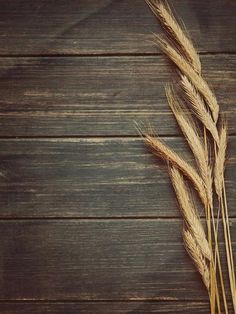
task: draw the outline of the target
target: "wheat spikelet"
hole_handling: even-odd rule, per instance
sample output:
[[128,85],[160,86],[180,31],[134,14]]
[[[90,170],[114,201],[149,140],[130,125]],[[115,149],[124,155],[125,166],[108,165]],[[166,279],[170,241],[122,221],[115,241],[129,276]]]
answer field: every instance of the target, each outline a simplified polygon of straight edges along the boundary
[[209,268],[207,265],[206,261],[199,248],[199,247],[191,233],[187,230],[183,230],[183,236],[184,242],[186,249],[190,256],[193,260],[198,270],[202,277],[203,282],[205,285],[208,291],[210,290],[210,275]]
[[219,145],[218,150],[216,154],[215,160],[214,175],[214,180],[216,192],[219,197],[222,195],[223,184],[224,180],[224,169],[226,153],[227,145],[227,126],[225,122],[223,122],[221,127],[219,139]]
[[146,144],[152,148],[154,154],[162,158],[166,161],[168,161],[173,165],[174,165],[180,169],[192,182],[194,186],[198,192],[201,199],[204,205],[207,206],[208,202],[208,198],[207,197],[204,183],[202,179],[198,174],[194,168],[180,157],[177,153],[172,150],[166,145],[163,143],[157,138],[147,134],[143,134]]
[[180,205],[181,211],[184,219],[189,230],[193,236],[201,251],[205,258],[211,261],[211,253],[208,241],[207,241],[203,227],[200,220],[194,207],[193,201],[189,190],[180,172],[174,167],[170,167],[170,174],[173,186],[175,190],[178,201]]
[[195,72],[191,65],[171,46],[168,42],[157,35],[155,35],[155,41],[154,41],[162,50],[176,65],[181,71],[184,74],[190,79],[192,83],[195,87],[202,95],[206,101],[207,104],[211,110],[213,118],[215,122],[218,120],[219,111],[219,107],[216,99],[205,80],[199,75]]
[[204,101],[199,93],[198,93],[193,85],[185,75],[181,75],[181,84],[189,102],[190,102],[192,108],[196,116],[209,131],[217,144],[218,146],[219,141],[219,137],[217,128],[215,123],[213,120],[211,115],[205,106]]
[[176,20],[171,11],[167,3],[164,3],[158,0],[146,0],[146,2],[149,6],[153,12],[159,19],[169,34],[172,40],[176,42],[179,48],[186,58],[192,65],[195,71],[199,73],[201,72],[201,65],[199,57],[192,43],[183,31]]
[[170,106],[181,129],[192,151],[196,161],[202,178],[205,185],[205,190],[206,188],[209,203],[212,204],[212,184],[211,169],[209,165],[208,155],[205,149],[205,147],[194,122],[190,114],[186,114],[186,109],[180,102],[176,94],[172,88],[168,87],[166,89],[166,95]]

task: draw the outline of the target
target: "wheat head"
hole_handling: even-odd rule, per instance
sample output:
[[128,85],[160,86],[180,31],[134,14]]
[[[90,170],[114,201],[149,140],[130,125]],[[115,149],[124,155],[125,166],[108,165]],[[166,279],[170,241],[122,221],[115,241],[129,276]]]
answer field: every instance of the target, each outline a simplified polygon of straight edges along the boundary
[[199,57],[192,43],[183,31],[176,20],[171,11],[167,3],[159,0],[146,0],[146,2],[149,6],[153,12],[158,18],[169,34],[171,38],[173,38],[178,45],[179,49],[185,56],[188,61],[192,64],[194,69],[197,73],[201,73],[201,65]]
[[172,47],[168,41],[164,39],[157,35],[155,35],[154,39],[154,43],[158,45],[162,50],[176,65],[180,70],[182,73],[186,75],[198,91],[201,93],[210,109],[211,110],[214,121],[217,122],[219,114],[219,106],[215,97],[209,87],[206,81],[192,68],[191,64]]
[[188,229],[191,233],[205,258],[211,261],[211,253],[209,244],[206,238],[205,232],[196,210],[189,189],[184,181],[184,179],[179,170],[174,167],[170,167],[170,175],[174,189],[175,189],[176,194],[181,210],[183,217]]

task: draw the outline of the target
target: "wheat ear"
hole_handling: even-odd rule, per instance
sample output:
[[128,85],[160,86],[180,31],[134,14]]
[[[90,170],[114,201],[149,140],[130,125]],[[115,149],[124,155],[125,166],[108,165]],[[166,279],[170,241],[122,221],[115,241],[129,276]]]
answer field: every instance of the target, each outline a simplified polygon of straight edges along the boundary
[[159,36],[155,35],[154,43],[158,45],[162,50],[176,65],[180,70],[183,73],[188,77],[197,90],[201,93],[210,109],[212,113],[213,118],[215,122],[218,120],[219,110],[219,106],[215,97],[209,87],[206,81],[197,73],[195,71],[192,67],[190,63],[183,57],[171,46],[169,42],[163,39]]
[[201,73],[201,65],[199,57],[192,43],[183,31],[176,20],[171,11],[167,3],[164,4],[161,0],[146,0],[146,2],[149,6],[153,12],[158,18],[169,34],[172,39],[173,37],[178,46],[179,50],[184,54],[186,58],[192,65],[194,69],[197,73]]
[[187,75],[181,75],[181,84],[184,91],[187,99],[191,105],[191,107],[193,111],[196,116],[202,123],[211,134],[218,146],[219,142],[219,137],[217,128],[215,123],[212,118],[211,114],[209,112],[206,108],[203,98],[201,96],[197,91],[191,82],[186,76]]
[[205,258],[211,261],[211,253],[208,241],[207,241],[205,233],[203,227],[196,210],[191,196],[190,191],[185,182],[179,170],[174,167],[170,167],[170,174],[173,186],[174,187],[184,220],[189,230],[194,238],[200,249]]
[[180,101],[178,97],[173,88],[167,86],[166,90],[166,94],[168,102],[177,121],[188,143],[190,148],[192,151],[196,161],[202,178],[204,183],[208,199],[209,205],[210,203],[212,207],[212,173],[211,168],[209,163],[208,154],[205,149],[204,143],[201,138],[194,122],[190,114],[184,106]]
[[214,176],[214,180],[216,192],[219,197],[222,195],[223,184],[224,180],[224,175],[225,161],[227,145],[227,126],[225,122],[223,122],[221,127],[219,139],[219,143],[218,150],[216,153],[215,159]]
[[186,176],[191,180],[194,186],[198,192],[203,204],[208,204],[208,200],[206,192],[204,183],[202,179],[193,167],[179,156],[177,153],[172,150],[166,145],[156,137],[146,134],[143,133],[144,140],[147,145],[151,148],[154,154],[169,162],[173,165],[180,169],[184,174]]
[[202,277],[202,279],[209,293],[210,287],[210,275],[209,268],[203,255],[199,248],[199,246],[192,235],[189,231],[184,229],[183,234],[184,243],[187,251],[194,262],[198,270]]

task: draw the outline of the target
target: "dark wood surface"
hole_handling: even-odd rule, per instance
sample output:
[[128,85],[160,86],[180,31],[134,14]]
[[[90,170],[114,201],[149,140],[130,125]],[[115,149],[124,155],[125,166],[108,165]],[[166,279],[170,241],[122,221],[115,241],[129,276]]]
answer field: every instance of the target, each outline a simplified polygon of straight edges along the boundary
[[[67,313],[74,314],[92,314],[96,313],[101,314],[121,313],[134,314],[166,313],[180,314],[187,313],[202,313],[206,314],[208,311],[208,304],[205,302],[160,302],[151,302],[147,301],[139,302],[138,301],[132,302],[92,302],[80,302],[68,303],[70,302],[49,303],[45,302],[41,303],[36,302],[32,303],[28,302],[16,303],[4,303],[1,307],[1,313],[6,314],[20,314],[31,313],[40,314],[44,313],[55,314],[63,314]],[[194,309],[195,312],[191,311]]]
[[[144,53],[156,53],[157,49],[151,43],[152,33],[160,31],[160,27],[145,4],[143,0],[124,0],[120,1],[102,0],[56,0],[41,0],[37,1],[25,0],[14,0],[8,1],[0,0],[1,10],[0,53],[5,55],[24,54],[111,54]],[[236,21],[233,14],[236,9],[235,1],[231,0],[201,0],[197,1],[187,0],[174,0],[170,2],[176,12],[184,22],[201,52],[236,52],[235,41],[235,35]]]
[[[5,218],[13,217],[18,218],[33,217],[37,218],[86,217],[155,217],[179,217],[173,190],[169,183],[168,173],[163,163],[149,153],[140,138],[68,138],[64,139],[58,138],[48,139],[0,139],[0,156],[1,162],[0,185],[0,204],[1,208],[0,217]],[[227,164],[226,180],[229,204],[232,216],[236,218],[236,195],[235,191],[236,171],[236,158],[234,154],[236,150],[236,136],[231,136],[229,144],[229,149]],[[177,152],[192,161],[189,155],[184,142],[180,137],[170,138],[165,137],[165,142]]]
[[[139,0],[107,1],[84,0],[34,1],[18,0],[6,1],[0,0],[0,209],[0,312],[6,314],[83,313],[209,313],[209,307],[203,285],[183,247],[181,237],[182,223],[174,195],[164,165],[149,153],[138,136],[133,121],[149,121],[169,145],[192,161],[169,109],[164,94],[164,84],[176,79],[176,73],[169,62],[151,42],[152,32],[160,32],[161,28],[143,1]],[[226,178],[234,247],[236,246],[236,202],[235,185],[236,142],[235,111],[236,61],[235,20],[236,3],[232,0],[203,1],[172,0],[171,5],[185,24],[200,52],[205,76],[216,93],[222,110],[228,117],[230,136]]]
[[[165,300],[178,301],[192,300],[207,301],[208,296],[198,274],[192,266],[182,244],[182,219],[125,219],[86,219],[76,220],[64,219],[50,220],[42,219],[1,221],[0,226],[2,264],[4,268],[1,278],[0,300],[78,300],[82,301],[93,300],[101,300],[117,301],[122,300],[133,301],[148,300],[161,301]],[[231,222],[234,239],[236,230],[236,220],[232,218]]]
[[[158,131],[160,135],[174,135],[179,134],[173,117],[167,104],[164,89],[165,84],[176,78],[176,74],[164,56],[134,56],[96,57],[60,57],[0,58],[0,75],[1,79],[0,90],[0,102],[1,106],[0,115],[0,136],[106,136],[117,135],[121,136],[138,135],[134,125],[134,121],[149,121]],[[235,123],[236,113],[235,103],[236,95],[236,74],[234,70],[236,66],[236,55],[219,54],[202,56],[203,67],[206,78],[216,93],[223,112],[228,116],[229,126],[231,134],[236,134],[236,127]]]

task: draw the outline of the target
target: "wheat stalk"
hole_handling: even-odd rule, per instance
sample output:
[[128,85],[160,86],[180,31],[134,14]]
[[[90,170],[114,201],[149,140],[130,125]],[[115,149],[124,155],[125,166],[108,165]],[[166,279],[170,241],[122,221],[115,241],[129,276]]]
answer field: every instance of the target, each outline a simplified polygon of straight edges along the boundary
[[[158,17],[162,25],[167,32],[168,38],[164,39],[158,35],[154,35],[154,41],[177,67],[180,72],[180,81],[185,100],[195,116],[203,125],[204,143],[189,110],[180,100],[173,88],[167,87],[166,92],[168,102],[196,160],[197,169],[189,164],[156,137],[147,133],[143,133],[145,141],[152,149],[155,155],[159,155],[171,164],[170,174],[172,181],[185,223],[185,227],[183,235],[186,249],[193,260],[208,290],[212,314],[216,312],[221,313],[221,302],[218,287],[218,274],[219,276],[225,313],[229,313],[218,245],[218,229],[219,221],[215,222],[213,202],[213,184],[212,171],[214,167],[214,184],[216,193],[218,197],[222,218],[230,287],[234,310],[236,314],[236,288],[233,256],[224,178],[224,169],[227,141],[227,129],[225,123],[218,129],[217,123],[219,115],[219,106],[215,96],[202,76],[200,59],[191,41],[185,34],[174,17],[168,5],[158,0],[145,0],[153,12]],[[186,184],[182,175],[190,179],[205,207],[208,239],[207,239],[192,200],[191,193]],[[209,158],[212,152],[212,143],[214,147],[214,153],[213,158]],[[213,138],[211,142],[206,131],[207,129]]]
[[219,138],[219,143],[218,150],[215,155],[216,155],[215,159],[214,180],[216,193],[217,193],[221,209],[225,241],[227,246],[225,247],[226,251],[228,271],[229,278],[232,296],[233,304],[234,308],[236,308],[236,288],[235,281],[234,262],[232,248],[232,244],[230,232],[230,227],[228,213],[228,209],[226,199],[226,195],[224,181],[224,172],[226,155],[227,143],[227,126],[225,121],[223,121],[220,131]]

